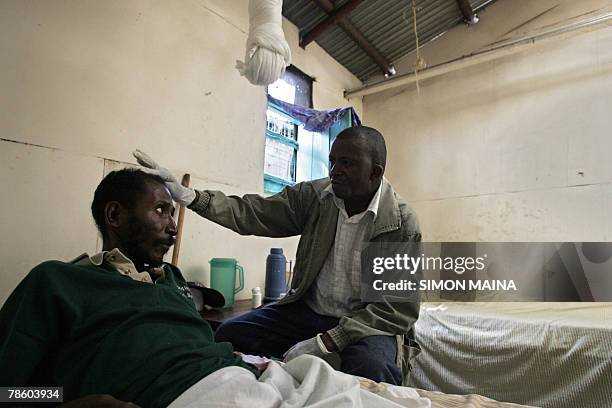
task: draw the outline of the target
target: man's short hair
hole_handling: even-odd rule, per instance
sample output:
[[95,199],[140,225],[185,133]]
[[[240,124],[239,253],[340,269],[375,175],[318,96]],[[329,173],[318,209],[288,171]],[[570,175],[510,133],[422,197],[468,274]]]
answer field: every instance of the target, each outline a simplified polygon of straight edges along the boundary
[[147,173],[141,170],[128,168],[110,172],[100,183],[96,188],[91,206],[92,215],[99,231],[104,238],[106,232],[105,217],[104,212],[107,202],[116,201],[130,209],[135,202],[139,195],[146,192],[146,186],[150,183],[158,183],[164,186],[164,180],[159,176]]
[[377,164],[385,168],[386,164],[386,158],[387,154],[386,145],[384,138],[380,132],[373,128],[365,126],[354,126],[343,130],[342,132],[337,135],[336,139],[352,139],[360,138],[365,142],[372,161],[373,165]]

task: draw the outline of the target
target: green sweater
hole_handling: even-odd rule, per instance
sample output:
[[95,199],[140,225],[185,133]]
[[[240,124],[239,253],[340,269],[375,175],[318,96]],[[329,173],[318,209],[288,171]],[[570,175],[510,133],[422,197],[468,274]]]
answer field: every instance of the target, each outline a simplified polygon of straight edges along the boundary
[[105,263],[101,266],[80,266],[51,260],[34,268],[17,287],[0,310],[0,386],[64,386],[64,402],[90,394],[107,393],[121,400],[133,402],[144,407],[159,407],[166,406],[193,384],[209,374],[224,367],[238,365],[257,373],[255,368],[242,362],[233,352],[230,343],[214,343],[211,327],[200,317],[191,300],[183,293],[185,282],[178,269],[166,264],[164,277],[158,279],[154,284],[139,282],[120,274]]

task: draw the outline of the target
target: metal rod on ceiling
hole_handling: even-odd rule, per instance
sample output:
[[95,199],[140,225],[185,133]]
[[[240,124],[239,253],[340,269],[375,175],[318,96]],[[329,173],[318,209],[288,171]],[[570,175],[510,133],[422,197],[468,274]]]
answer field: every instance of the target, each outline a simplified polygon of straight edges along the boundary
[[[438,76],[451,72],[520,52],[532,47],[536,42],[540,43],[545,40],[550,40],[571,36],[565,34],[578,35],[575,31],[586,28],[590,28],[587,32],[597,30],[599,26],[612,21],[612,12],[597,16],[541,32],[535,35],[529,36],[499,44],[470,55],[462,57],[419,71],[418,76],[419,81]],[[403,86],[415,82],[416,78],[413,72],[397,76],[392,79],[386,80],[345,91],[345,98],[364,96]]]

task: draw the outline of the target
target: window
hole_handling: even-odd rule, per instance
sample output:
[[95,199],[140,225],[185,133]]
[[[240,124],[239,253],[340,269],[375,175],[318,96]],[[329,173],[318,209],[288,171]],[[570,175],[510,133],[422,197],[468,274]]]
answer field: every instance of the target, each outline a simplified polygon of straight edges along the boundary
[[[312,79],[291,65],[287,70],[284,75],[268,87],[268,95],[280,102],[276,102],[270,98],[268,102],[264,170],[264,191],[273,193],[281,191],[286,185],[293,185],[298,182],[328,177],[328,158],[331,143],[337,134],[345,128],[351,126],[352,118],[350,111],[343,115],[327,130],[318,132],[305,130],[303,121],[306,114],[302,115],[297,114],[282,102],[304,108],[312,108]],[[310,114],[317,111],[309,109]]]
[[295,120],[281,111],[269,105],[267,111],[267,124],[265,150],[264,179],[266,191],[281,191],[267,189],[269,183],[278,184],[282,186],[290,184],[297,180],[296,173],[297,152],[300,148],[297,139],[297,124]]
[[313,108],[312,95],[312,87],[313,79],[298,69],[293,66],[289,66],[283,76],[275,82],[268,86],[268,94],[273,97],[279,100],[306,108]]

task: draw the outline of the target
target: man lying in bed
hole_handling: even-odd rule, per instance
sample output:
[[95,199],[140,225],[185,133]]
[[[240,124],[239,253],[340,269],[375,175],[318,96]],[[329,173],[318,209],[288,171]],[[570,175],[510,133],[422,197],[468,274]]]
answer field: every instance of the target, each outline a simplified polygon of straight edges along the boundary
[[16,288],[0,311],[0,386],[64,386],[64,401],[75,400],[91,394],[110,394],[102,397],[90,396],[72,405],[81,406],[123,406],[127,400],[146,407],[166,406],[192,385],[213,372],[228,366],[241,366],[258,375],[258,369],[241,361],[229,343],[214,343],[212,329],[197,313],[188,287],[178,268],[162,261],[164,255],[174,243],[176,226],[172,216],[174,209],[170,194],[160,178],[140,171],[127,169],[110,173],[97,187],[92,205],[93,216],[103,238],[103,252],[91,256],[83,255],[71,263],[48,261],[36,266]]

